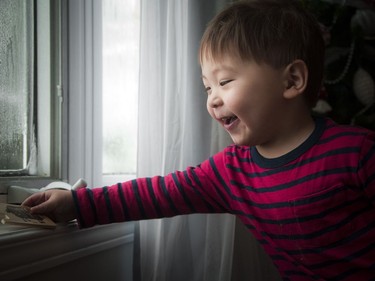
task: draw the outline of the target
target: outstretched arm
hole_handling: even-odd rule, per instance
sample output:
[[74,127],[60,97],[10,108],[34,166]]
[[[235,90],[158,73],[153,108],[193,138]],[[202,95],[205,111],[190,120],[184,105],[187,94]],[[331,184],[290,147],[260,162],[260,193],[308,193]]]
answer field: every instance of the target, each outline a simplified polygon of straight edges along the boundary
[[219,164],[221,168],[226,165],[223,160],[225,153],[216,154],[216,160],[212,159],[205,161],[197,167],[190,167],[183,171],[177,171],[163,177],[159,176],[148,178],[142,178],[99,188],[84,188],[70,191],[58,190],[51,190],[35,194],[24,201],[23,205],[31,207],[31,212],[46,215],[59,222],[77,218],[80,227],[90,227],[95,225],[134,220],[149,219],[196,213],[222,213],[230,211],[230,205],[228,201],[229,195],[221,189],[224,174],[219,174],[216,170]]

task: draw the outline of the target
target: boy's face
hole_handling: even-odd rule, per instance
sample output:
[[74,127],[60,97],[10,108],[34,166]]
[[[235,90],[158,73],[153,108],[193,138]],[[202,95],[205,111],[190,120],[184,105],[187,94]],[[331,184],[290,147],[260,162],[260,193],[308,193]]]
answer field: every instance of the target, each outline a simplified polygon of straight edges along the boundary
[[283,105],[284,101],[283,94],[285,87],[283,76],[283,70],[278,70],[266,65],[260,65],[254,62],[244,62],[238,58],[227,56],[220,60],[214,61],[210,59],[204,59],[201,66],[203,82],[207,92],[207,107],[209,114],[223,126],[230,135],[235,144],[251,146],[265,144],[273,139],[277,133],[278,121],[282,116]]

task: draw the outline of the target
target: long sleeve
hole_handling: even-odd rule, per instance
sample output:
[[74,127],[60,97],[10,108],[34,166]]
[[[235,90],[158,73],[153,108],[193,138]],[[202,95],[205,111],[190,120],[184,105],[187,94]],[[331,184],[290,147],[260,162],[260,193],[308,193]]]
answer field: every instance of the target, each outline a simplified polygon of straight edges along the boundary
[[[98,224],[105,224],[115,222],[176,216],[177,215],[197,213],[220,213],[228,211],[223,199],[218,191],[217,185],[214,174],[210,167],[209,160],[196,167],[190,167],[184,171],[178,171],[170,174],[164,177],[158,176],[147,178],[139,178],[134,180],[100,188],[73,190],[73,195],[77,212],[77,217],[80,227],[88,227]],[[215,158],[220,159],[223,154],[219,154]]]

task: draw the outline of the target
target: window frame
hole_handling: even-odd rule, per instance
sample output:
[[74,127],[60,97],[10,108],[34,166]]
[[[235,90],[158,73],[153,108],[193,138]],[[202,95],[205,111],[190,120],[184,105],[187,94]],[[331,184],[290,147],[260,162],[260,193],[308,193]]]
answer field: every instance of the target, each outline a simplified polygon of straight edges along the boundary
[[[49,76],[49,81],[47,81],[47,91],[51,92],[44,94],[49,96],[49,107],[46,113],[50,116],[48,129],[38,130],[38,135],[44,136],[51,150],[47,152],[48,163],[43,163],[47,165],[48,175],[43,176],[38,170],[37,175],[33,175],[17,174],[0,176],[0,195],[5,194],[8,187],[14,185],[18,185],[32,188],[44,186],[53,181],[62,180],[66,174],[62,157],[67,148],[61,139],[66,133],[67,128],[63,126],[65,116],[61,113],[67,110],[64,108],[67,106],[62,95],[63,74],[62,65],[62,45],[64,41],[62,35],[62,15],[66,8],[67,2],[63,0],[49,0],[49,9],[50,13],[47,18],[50,19],[49,33],[50,41],[49,52],[50,50],[50,58],[47,64],[50,72],[45,75],[38,70],[38,66],[40,62],[38,59],[38,45],[38,34],[37,30],[42,26],[45,19],[41,17],[38,11],[38,0],[33,0],[34,4],[35,24],[35,38],[36,42],[35,55],[35,63],[34,70],[36,75],[34,79],[35,83],[34,89],[36,98],[35,108],[42,106],[45,107],[46,103],[42,104],[39,100],[43,100],[38,92],[40,84],[38,80],[41,76]],[[37,128],[40,126],[40,120],[44,118],[35,116]]]
[[66,50],[69,50],[68,59],[68,65],[66,79],[68,79],[68,105],[67,114],[68,136],[66,140],[69,149],[65,155],[68,157],[67,161],[67,181],[72,184],[80,178],[84,178],[90,187],[101,186],[102,182],[102,98],[102,61],[101,57],[102,49],[101,43],[102,37],[101,32],[93,32],[101,29],[101,0],[83,0],[79,1],[69,0],[61,0],[68,2],[67,8],[66,27],[68,33]]

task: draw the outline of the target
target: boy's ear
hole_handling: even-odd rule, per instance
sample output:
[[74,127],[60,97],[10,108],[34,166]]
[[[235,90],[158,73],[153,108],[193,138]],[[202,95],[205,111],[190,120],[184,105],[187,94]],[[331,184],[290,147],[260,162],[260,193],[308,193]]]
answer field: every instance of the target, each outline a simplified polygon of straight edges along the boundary
[[290,99],[296,97],[304,92],[306,88],[308,79],[308,70],[306,65],[304,61],[300,60],[295,60],[286,67],[284,71],[284,81],[285,87],[284,94],[284,98]]

